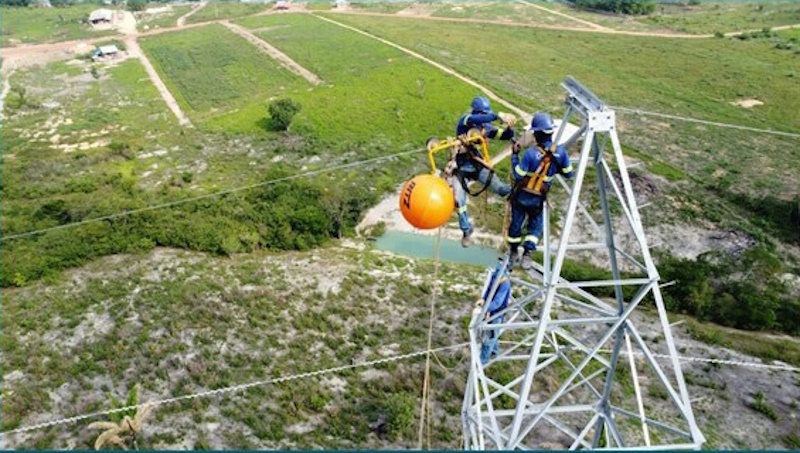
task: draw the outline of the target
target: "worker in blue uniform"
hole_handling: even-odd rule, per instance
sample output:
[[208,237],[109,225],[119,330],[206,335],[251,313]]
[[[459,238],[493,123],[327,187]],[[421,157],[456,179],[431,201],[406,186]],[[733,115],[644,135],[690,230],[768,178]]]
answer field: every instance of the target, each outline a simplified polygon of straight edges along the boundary
[[[481,310],[487,298],[491,296],[491,292],[495,285],[498,286],[485,311],[486,319],[490,319],[497,314],[506,308],[510,299],[511,291],[511,284],[508,273],[507,267],[500,262],[492,274],[489,284],[476,304],[476,310]],[[481,347],[480,359],[482,364],[486,365],[493,356],[499,353],[498,341],[499,329],[486,330]],[[500,315],[490,321],[490,324],[502,324],[505,315]]]
[[[471,237],[474,230],[467,209],[468,184],[472,181],[478,181],[491,191],[503,197],[507,197],[511,191],[511,187],[497,176],[492,169],[487,167],[482,161],[478,160],[482,157],[479,149],[475,146],[467,146],[455,155],[455,159],[451,160],[446,171],[448,181],[453,188],[460,229],[463,233],[462,246],[467,247],[473,243]],[[492,112],[489,100],[483,97],[477,97],[472,100],[470,113],[462,115],[456,128],[456,133],[458,137],[466,136],[471,129],[478,129],[483,136],[489,139],[511,140],[514,136],[513,126],[517,119],[511,114],[500,112],[496,113]],[[498,120],[504,124],[500,127],[495,126],[491,123]]]
[[[512,165],[515,182],[510,199],[511,207],[511,218],[507,240],[510,250],[510,263],[514,264],[519,260],[518,248],[521,243],[524,249],[521,261],[521,267],[526,270],[531,268],[533,263],[532,256],[543,230],[542,212],[551,183],[558,173],[570,179],[574,173],[566,147],[562,145],[555,146],[553,142],[554,122],[550,114],[540,112],[533,116],[531,124],[535,145],[524,150],[521,157],[519,147],[515,146],[512,152]],[[523,226],[527,218],[526,235],[522,236]]]

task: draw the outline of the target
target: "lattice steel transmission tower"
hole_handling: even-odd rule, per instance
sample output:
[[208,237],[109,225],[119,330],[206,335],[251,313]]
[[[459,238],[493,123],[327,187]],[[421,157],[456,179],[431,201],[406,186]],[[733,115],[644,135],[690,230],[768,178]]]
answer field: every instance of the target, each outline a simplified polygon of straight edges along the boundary
[[[658,271],[653,263],[617,132],[614,111],[570,76],[561,84],[567,92],[564,125],[572,118],[579,118],[582,125],[571,139],[582,143],[572,186],[558,178],[569,196],[557,243],[552,242],[548,205],[544,209],[543,256],[526,277],[512,273],[513,296],[506,309],[489,318],[485,308],[475,311],[470,325],[471,363],[462,410],[465,449],[538,449],[542,448],[597,449],[698,449],[705,440],[696,423],[661,294]],[[607,273],[589,281],[569,281],[563,277],[567,255],[607,263]],[[480,361],[481,339],[492,331],[498,335],[501,351],[484,366]],[[635,310],[646,301],[654,306],[658,321]],[[584,186],[596,186],[596,191],[587,189],[585,196],[593,196],[591,207],[580,200]],[[629,239],[626,248],[614,240],[625,229]],[[554,140],[560,142],[563,126]],[[609,140],[612,150],[604,153]],[[648,329],[644,336],[638,327]]]

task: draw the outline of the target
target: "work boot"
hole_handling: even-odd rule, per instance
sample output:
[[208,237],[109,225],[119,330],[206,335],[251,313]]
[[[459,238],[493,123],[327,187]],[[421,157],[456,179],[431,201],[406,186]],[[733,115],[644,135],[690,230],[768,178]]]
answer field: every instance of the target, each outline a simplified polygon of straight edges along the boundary
[[517,250],[511,250],[509,256],[509,269],[513,268],[514,266],[518,264],[519,256]]
[[469,230],[464,232],[463,235],[461,242],[462,247],[466,248],[472,245],[473,244],[472,235],[475,229],[471,228]]
[[530,250],[525,250],[525,251],[522,256],[521,262],[521,266],[525,271],[529,270],[533,268],[533,257],[532,259],[533,252]]

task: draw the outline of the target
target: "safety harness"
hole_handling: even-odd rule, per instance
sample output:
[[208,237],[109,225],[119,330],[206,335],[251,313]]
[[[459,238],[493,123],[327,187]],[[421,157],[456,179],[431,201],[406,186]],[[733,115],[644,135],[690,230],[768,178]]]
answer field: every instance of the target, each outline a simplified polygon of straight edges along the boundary
[[539,144],[537,144],[543,155],[542,159],[535,171],[526,175],[523,179],[516,182],[511,194],[511,199],[515,200],[520,190],[545,198],[550,186],[545,184],[551,177],[548,176],[551,165],[555,165],[559,173],[562,169],[558,163],[554,153],[556,145],[552,145],[550,148],[546,148]]
[[[453,153],[451,155],[451,160],[456,161],[458,155],[466,155],[476,168],[476,174],[480,174],[483,169],[487,169],[489,173],[486,180],[487,182],[478,190],[474,192],[470,191],[466,178],[460,169],[460,167],[457,163],[452,173],[457,177],[465,192],[471,196],[476,197],[483,193],[489,186],[495,174],[494,168],[477,155],[478,152],[473,143],[465,143],[464,145],[454,148]],[[485,129],[481,129],[481,135],[485,137]],[[478,179],[477,176],[473,179]]]

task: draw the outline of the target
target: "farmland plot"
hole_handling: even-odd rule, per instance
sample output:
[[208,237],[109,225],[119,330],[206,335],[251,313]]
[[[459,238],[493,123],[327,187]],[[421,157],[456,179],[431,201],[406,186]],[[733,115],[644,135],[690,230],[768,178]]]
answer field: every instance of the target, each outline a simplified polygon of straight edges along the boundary
[[319,76],[326,84],[305,92],[300,92],[292,96],[304,106],[294,131],[321,138],[354,143],[387,142],[395,146],[421,146],[431,134],[452,134],[455,123],[474,95],[478,94],[475,89],[397,50],[314,17],[305,15],[279,15],[244,19],[241,24],[252,29],[259,36]]
[[[143,39],[141,45],[181,106],[198,124],[229,110],[236,109],[256,100],[261,100],[262,111],[266,108],[266,99],[308,86],[305,82],[266,56],[245,40],[218,24]],[[255,123],[263,118],[263,114],[250,120]]]

